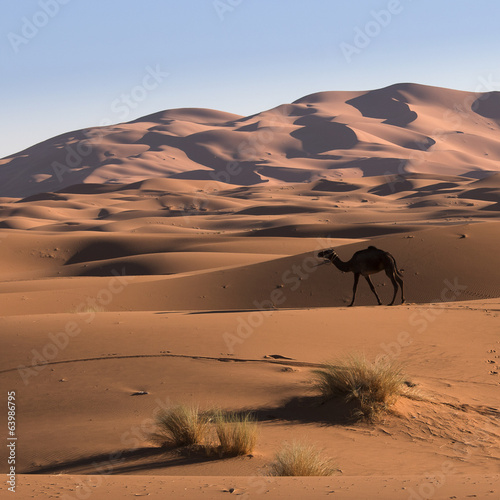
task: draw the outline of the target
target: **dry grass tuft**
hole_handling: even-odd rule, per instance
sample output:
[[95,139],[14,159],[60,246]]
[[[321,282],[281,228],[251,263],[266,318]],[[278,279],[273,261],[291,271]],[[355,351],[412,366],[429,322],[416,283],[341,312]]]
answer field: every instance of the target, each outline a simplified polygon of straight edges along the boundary
[[220,445],[217,450],[221,456],[234,456],[245,455],[251,453],[255,447],[257,436],[257,423],[250,413],[241,414],[229,413],[218,411],[214,419],[216,432]]
[[158,430],[151,438],[154,442],[163,446],[172,446],[177,447],[193,445],[198,445],[203,443],[209,428],[209,417],[205,414],[200,412],[197,406],[178,405],[160,413],[156,419]]
[[156,418],[157,430],[151,437],[151,441],[158,445],[163,446],[181,447],[186,446],[197,446],[205,450],[207,454],[217,453],[221,456],[237,456],[251,453],[255,446],[257,435],[257,423],[250,413],[239,414],[231,412],[225,412],[217,408],[201,412],[197,406],[178,405],[160,413]]
[[383,359],[371,363],[365,357],[358,355],[352,355],[345,361],[325,364],[323,368],[314,370],[316,378],[316,386],[326,399],[338,397],[344,397],[346,402],[354,401],[358,408],[354,416],[370,420],[376,419],[379,415],[387,411],[395,402],[399,396],[406,392],[405,379],[400,367]]
[[284,446],[275,456],[275,460],[271,465],[270,476],[329,476],[334,474],[336,470],[329,459],[322,458],[318,450],[313,446],[298,442],[294,442]]

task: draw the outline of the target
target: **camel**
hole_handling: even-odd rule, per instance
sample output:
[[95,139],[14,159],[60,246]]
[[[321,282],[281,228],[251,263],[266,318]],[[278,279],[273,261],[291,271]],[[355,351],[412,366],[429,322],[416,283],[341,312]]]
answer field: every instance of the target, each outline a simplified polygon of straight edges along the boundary
[[375,295],[380,306],[381,302],[369,276],[384,270],[394,286],[394,294],[390,306],[394,304],[399,284],[401,291],[402,304],[405,302],[403,288],[403,283],[401,271],[397,267],[394,257],[388,252],[378,249],[371,245],[367,249],[356,252],[349,261],[343,262],[332,248],[321,251],[317,254],[318,258],[323,258],[335,265],[341,272],[354,272],[354,277],[353,296],[349,307],[353,306],[355,298],[358,282],[360,275],[364,276],[369,285],[371,290]]

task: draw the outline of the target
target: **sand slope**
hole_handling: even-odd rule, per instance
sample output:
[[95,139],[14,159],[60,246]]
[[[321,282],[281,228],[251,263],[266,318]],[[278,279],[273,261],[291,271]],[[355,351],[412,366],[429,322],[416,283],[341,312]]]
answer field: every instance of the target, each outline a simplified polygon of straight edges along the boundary
[[[272,498],[314,498],[334,494],[339,498],[497,498],[499,493],[500,339],[498,332],[500,289],[500,187],[497,95],[468,93],[409,84],[365,92],[321,92],[246,118],[211,110],[185,109],[160,112],[125,124],[64,134],[0,161],[0,382],[3,394],[16,391],[18,435],[17,473],[19,498],[47,495],[134,497],[219,498],[231,493]],[[384,355],[401,363],[407,378],[422,394],[421,400],[400,399],[392,412],[374,425],[349,421],[349,408],[335,400],[322,405],[311,382],[312,370],[324,361],[359,351],[372,360]],[[156,448],[148,439],[157,410],[182,402],[254,412],[261,424],[257,446],[252,455],[231,459]],[[384,305],[379,307],[365,280],[360,280],[355,307],[349,308],[354,277],[315,257],[318,250],[333,246],[344,261],[370,244],[392,253],[404,277],[406,304],[388,307],[394,291],[384,272],[372,277]],[[317,445],[341,470],[331,478],[268,478],[269,466],[281,444],[298,438]],[[0,471],[7,472],[6,454],[1,453]]]
[[[23,441],[30,444],[18,461],[21,472],[86,474],[221,475],[245,476],[263,481],[273,455],[282,442],[298,437],[316,444],[342,468],[341,476],[326,483],[334,489],[362,491],[363,476],[371,476],[382,490],[393,482],[407,488],[429,483],[438,489],[436,476],[449,487],[466,482],[473,475],[482,474],[480,481],[470,486],[471,493],[498,492],[498,476],[493,483],[485,478],[498,473],[499,405],[497,375],[493,374],[498,350],[498,300],[390,308],[361,307],[348,310],[334,308],[264,312],[258,313],[241,312],[202,314],[152,312],[99,313],[87,324],[88,315],[70,314],[15,316],[1,320],[6,349],[2,355],[3,383],[24,396],[18,424],[23,431]],[[363,351],[372,359],[386,354],[403,363],[408,377],[429,398],[429,402],[403,401],[396,408],[397,413],[372,426],[345,423],[335,405],[319,406],[315,391],[311,387],[311,369],[320,362],[353,351]],[[261,422],[260,441],[252,457],[222,460],[195,455],[159,452],[146,440],[156,410],[179,401],[221,406],[228,409],[253,409]],[[22,371],[26,384],[19,384],[19,364],[29,366],[34,353],[42,353],[54,333],[60,333],[74,320],[82,330],[44,366],[34,373]],[[244,332],[239,343],[227,344],[227,333],[237,336]],[[234,478],[239,488],[245,486],[245,480]],[[274,361],[270,356],[279,354],[287,359]],[[22,480],[23,488],[32,482],[27,477]],[[147,391],[145,396],[131,396],[138,391]]]
[[304,97],[294,102],[247,117],[203,109],[184,109],[168,110],[118,125],[75,131],[50,139],[0,161],[0,196],[22,197],[46,191],[56,191],[79,183],[129,183],[152,177],[177,178],[242,185],[254,185],[264,183],[305,182],[321,178],[332,179],[394,174],[439,172],[449,175],[462,175],[482,178],[486,173],[497,172],[500,155],[498,98],[495,92],[478,94],[412,84],[398,84],[382,89],[365,92],[323,92]]

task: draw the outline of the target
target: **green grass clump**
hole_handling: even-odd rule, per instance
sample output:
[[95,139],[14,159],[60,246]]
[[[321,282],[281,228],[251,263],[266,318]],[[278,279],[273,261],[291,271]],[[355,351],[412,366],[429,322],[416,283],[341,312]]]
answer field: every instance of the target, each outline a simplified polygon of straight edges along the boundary
[[373,363],[369,362],[364,356],[354,355],[344,361],[332,363],[326,363],[323,367],[314,371],[316,379],[316,386],[326,399],[344,397],[346,402],[355,401],[357,408],[355,416],[369,420],[373,420],[386,411],[394,404],[398,396],[404,392],[405,386],[405,379],[400,368],[393,363],[381,359]]
[[193,445],[199,445],[203,443],[209,428],[209,417],[205,414],[200,412],[198,406],[177,405],[162,412],[156,417],[157,431],[152,437],[154,442],[163,446],[170,446],[179,447]]
[[275,460],[271,465],[270,476],[329,476],[335,473],[336,469],[332,465],[331,460],[323,458],[318,450],[314,446],[305,444],[298,442],[294,442],[284,446],[275,456]]

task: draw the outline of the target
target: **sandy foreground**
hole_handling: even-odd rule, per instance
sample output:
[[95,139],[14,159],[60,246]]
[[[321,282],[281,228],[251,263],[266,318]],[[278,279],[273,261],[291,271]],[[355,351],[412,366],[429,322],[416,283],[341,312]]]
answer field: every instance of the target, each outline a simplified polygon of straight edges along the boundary
[[[16,494],[18,498],[226,498],[230,495],[268,498],[431,499],[500,498],[500,260],[498,104],[496,98],[418,86],[405,85],[364,93],[319,93],[278,109],[283,121],[267,135],[277,110],[245,118],[208,110],[172,110],[102,131],[100,142],[77,162],[63,164],[70,148],[81,153],[88,139],[82,131],[61,136],[0,161],[1,196],[0,203],[1,389],[5,409],[9,391],[16,394]],[[373,424],[349,421],[349,410],[338,401],[322,402],[312,382],[312,370],[323,362],[362,352],[371,361],[383,355],[400,363],[408,380],[423,395],[419,401],[400,397],[392,412]],[[149,440],[157,411],[179,403],[253,412],[259,422],[258,442],[252,455],[223,459],[196,451],[159,449]],[[384,305],[378,306],[364,279],[360,280],[355,307],[349,308],[354,277],[315,257],[318,250],[333,246],[344,261],[370,244],[391,252],[403,271],[406,303],[388,307],[394,290],[383,272],[372,277]],[[294,439],[315,445],[334,462],[337,474],[326,478],[278,478],[268,476],[275,452]],[[463,106],[469,120],[443,121],[443,113],[457,104]],[[9,471],[9,449],[0,454],[0,471]],[[8,436],[7,410],[0,416],[2,435]],[[237,149],[242,137],[258,150]],[[8,499],[9,482],[0,483],[0,495]]]
[[324,477],[308,478],[273,478],[251,477],[177,476],[173,477],[157,476],[83,476],[67,475],[22,477],[23,485],[16,497],[27,498],[70,498],[133,498],[146,497],[150,499],[179,498],[228,498],[234,497],[249,498],[256,497],[281,499],[294,498],[322,498],[326,497],[352,500],[363,499],[383,500],[390,498],[435,498],[439,499],[458,498],[498,498],[499,474],[490,476],[484,475],[451,476],[439,483],[433,478],[428,480],[421,477],[361,476],[338,477],[333,480]]

